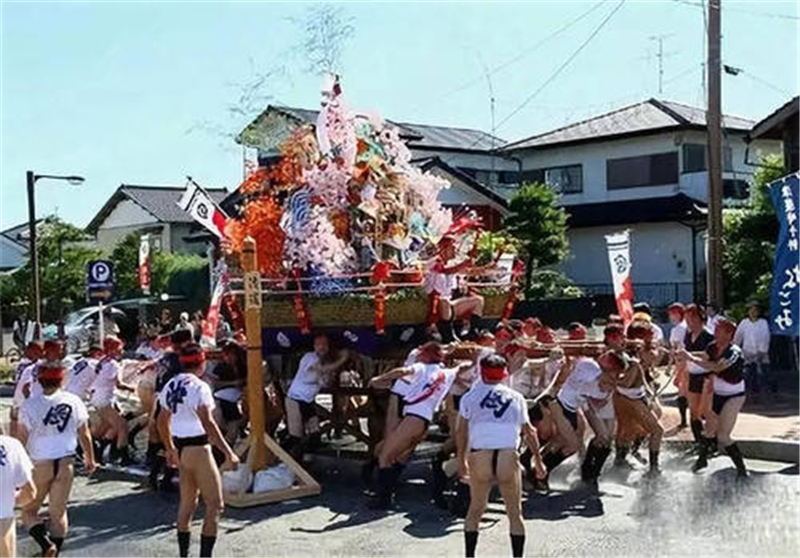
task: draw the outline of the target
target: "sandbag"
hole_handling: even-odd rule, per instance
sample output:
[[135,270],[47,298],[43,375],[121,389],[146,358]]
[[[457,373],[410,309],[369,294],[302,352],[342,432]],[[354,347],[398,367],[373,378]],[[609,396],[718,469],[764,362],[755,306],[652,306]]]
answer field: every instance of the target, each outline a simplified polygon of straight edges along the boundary
[[222,479],[223,491],[226,493],[243,493],[248,491],[253,483],[253,475],[249,467],[241,463],[237,469],[229,471],[222,472]]
[[292,486],[295,478],[294,473],[283,463],[257,472],[253,484],[253,492],[256,493],[288,488]]

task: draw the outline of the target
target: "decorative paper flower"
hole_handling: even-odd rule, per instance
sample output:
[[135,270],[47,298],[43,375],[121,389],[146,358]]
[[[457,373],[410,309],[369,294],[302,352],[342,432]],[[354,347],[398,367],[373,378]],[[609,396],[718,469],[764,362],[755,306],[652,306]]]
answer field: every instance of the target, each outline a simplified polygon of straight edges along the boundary
[[303,178],[313,195],[318,197],[324,205],[335,207],[344,206],[347,202],[348,188],[348,184],[351,179],[351,171],[334,164],[328,164],[324,166],[319,166],[309,170],[304,171]]
[[263,196],[247,202],[242,216],[238,219],[229,220],[225,230],[234,252],[241,252],[246,237],[251,236],[256,242],[257,263],[260,270],[266,277],[278,277],[282,275],[282,265],[285,235],[279,224],[283,212],[281,208],[272,197]]
[[332,224],[328,218],[326,210],[320,206],[314,206],[308,224],[299,231],[295,231],[293,236],[287,239],[286,253],[287,265],[295,263],[305,270],[315,269],[322,273],[329,275],[341,274],[354,271],[356,267],[356,256],[355,252],[350,244],[338,237]]

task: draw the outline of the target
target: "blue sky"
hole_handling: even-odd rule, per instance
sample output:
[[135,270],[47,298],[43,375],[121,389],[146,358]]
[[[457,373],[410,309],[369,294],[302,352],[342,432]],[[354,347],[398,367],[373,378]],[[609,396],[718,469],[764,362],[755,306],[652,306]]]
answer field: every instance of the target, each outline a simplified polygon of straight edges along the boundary
[[[120,184],[182,184],[187,173],[203,184],[235,188],[241,176],[241,153],[230,140],[207,130],[207,123],[233,132],[247,121],[229,116],[226,108],[236,101],[240,84],[252,80],[256,72],[284,66],[288,72],[268,80],[267,93],[282,104],[309,107],[317,106],[320,78],[303,72],[304,63],[292,48],[302,37],[290,18],[300,18],[309,4],[237,2],[143,2],[2,2],[1,76],[2,120],[0,226],[4,228],[26,221],[24,173],[29,168],[41,173],[80,173],[88,179],[81,188],[48,181],[37,184],[38,215],[53,213],[83,227]],[[504,68],[491,74],[499,124],[545,82],[614,8],[616,1],[606,2],[553,38],[547,36],[593,7],[597,2],[542,1],[525,3],[348,3],[343,5],[356,31],[346,46],[341,66],[348,103],[359,109],[376,109],[393,120],[491,129],[488,86],[483,69]],[[657,95],[656,35],[664,34],[664,98],[704,106],[701,73],[705,29],[699,0],[627,2],[564,71],[495,132],[510,141]],[[724,111],[759,119],[798,93],[798,11],[796,2],[725,2],[723,8],[723,62],[745,69],[743,75],[723,78]]]

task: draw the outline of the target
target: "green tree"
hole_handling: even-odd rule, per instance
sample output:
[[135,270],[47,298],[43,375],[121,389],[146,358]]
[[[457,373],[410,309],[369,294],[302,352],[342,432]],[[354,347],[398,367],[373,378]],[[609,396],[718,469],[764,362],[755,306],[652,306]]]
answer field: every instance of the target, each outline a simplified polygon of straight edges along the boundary
[[781,156],[771,155],[762,159],[760,167],[755,171],[750,202],[746,208],[726,210],[724,214],[723,225],[725,248],[723,255],[723,266],[726,306],[733,309],[744,304],[751,299],[755,299],[765,305],[768,301],[771,282],[775,248],[779,227],[769,193],[768,185],[785,174]]
[[[89,239],[81,229],[54,217],[48,217],[38,228],[37,237],[40,289],[42,304],[42,319],[46,322],[56,322],[61,313],[67,313],[82,305],[85,300],[85,284],[86,264],[101,254],[86,243]],[[21,268],[3,278],[0,284],[4,319],[11,319],[28,313],[31,297],[31,269],[29,261]]]
[[[200,304],[208,295],[208,283],[207,260],[199,255],[151,252],[151,294],[156,295],[164,293],[186,296],[190,301]],[[109,255],[109,259],[115,264],[116,299],[143,297],[139,282],[138,267],[138,253],[142,232],[134,232],[129,234],[116,244]]]
[[522,185],[512,198],[509,205],[510,211],[504,222],[504,230],[519,241],[520,254],[526,265],[525,287],[526,293],[531,288],[535,271],[541,268],[559,263],[568,252],[567,227],[567,215],[564,209],[556,206],[558,196],[551,187],[541,182]]

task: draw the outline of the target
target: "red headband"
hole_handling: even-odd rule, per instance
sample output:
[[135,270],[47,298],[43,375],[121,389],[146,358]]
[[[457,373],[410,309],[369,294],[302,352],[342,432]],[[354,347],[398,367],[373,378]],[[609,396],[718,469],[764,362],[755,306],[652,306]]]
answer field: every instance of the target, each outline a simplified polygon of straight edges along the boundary
[[60,380],[64,378],[65,374],[65,367],[55,363],[49,363],[41,366],[38,371],[38,378],[42,380],[49,381]]
[[508,377],[508,373],[505,366],[491,366],[481,365],[481,375],[484,381],[490,383],[497,383],[502,381]]
[[194,354],[180,355],[179,357],[179,361],[182,365],[197,366],[202,365],[206,360],[205,354],[203,351]]
[[568,338],[571,340],[586,340],[586,329],[582,327],[576,327],[570,330],[569,329]]

